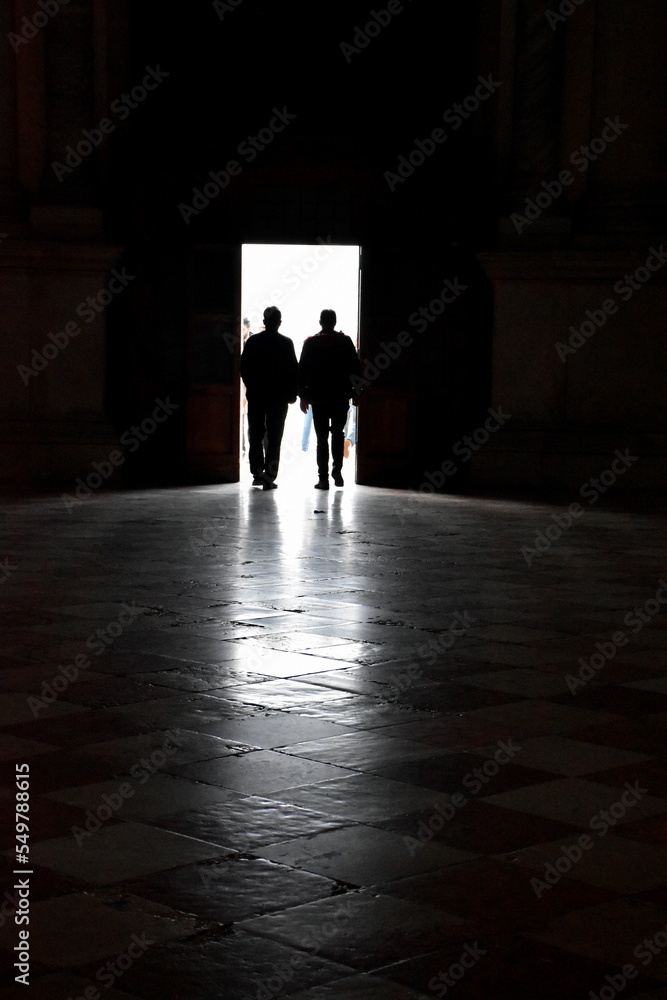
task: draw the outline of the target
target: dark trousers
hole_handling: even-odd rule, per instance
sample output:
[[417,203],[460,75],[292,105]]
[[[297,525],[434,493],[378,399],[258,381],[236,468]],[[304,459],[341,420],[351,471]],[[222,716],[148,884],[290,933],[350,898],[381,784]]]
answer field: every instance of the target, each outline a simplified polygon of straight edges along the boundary
[[313,421],[317,439],[317,458],[318,474],[321,479],[328,479],[329,471],[329,449],[328,438],[331,433],[331,448],[332,468],[334,472],[340,472],[342,467],[344,446],[344,432],[349,406],[349,399],[345,398],[312,403]]
[[280,456],[281,443],[288,406],[287,402],[274,402],[263,399],[248,399],[249,465],[254,476],[272,481],[277,478]]

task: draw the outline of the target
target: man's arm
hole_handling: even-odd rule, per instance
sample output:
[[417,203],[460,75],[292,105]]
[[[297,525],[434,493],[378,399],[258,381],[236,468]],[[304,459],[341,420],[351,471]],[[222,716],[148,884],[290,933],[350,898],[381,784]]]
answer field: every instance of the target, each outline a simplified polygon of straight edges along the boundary
[[294,347],[293,341],[288,338],[288,343],[286,353],[286,366],[287,388],[289,392],[290,403],[296,401],[299,385],[299,367]]
[[298,394],[302,399],[307,397],[311,374],[311,346],[307,339],[303,344],[298,366]]
[[240,360],[240,373],[242,379],[247,388],[249,378],[251,381],[254,373],[253,357],[254,349],[251,345],[253,339],[249,338],[243,349]]

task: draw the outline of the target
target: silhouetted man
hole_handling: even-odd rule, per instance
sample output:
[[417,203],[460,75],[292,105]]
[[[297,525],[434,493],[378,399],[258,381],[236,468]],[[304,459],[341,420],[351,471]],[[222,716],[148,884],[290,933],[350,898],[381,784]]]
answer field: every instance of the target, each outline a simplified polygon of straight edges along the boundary
[[277,331],[282,322],[280,310],[272,306],[264,310],[264,330],[248,338],[241,357],[241,376],[246,387],[248,410],[249,460],[254,485],[262,485],[265,490],[274,489],[279,466],[281,444],[288,405],[297,399],[298,365],[292,340]]
[[311,404],[317,441],[318,489],[329,490],[329,432],[331,436],[332,477],[336,486],[343,486],[342,469],[344,445],[344,430],[347,418],[350,400],[355,394],[352,384],[352,376],[361,376],[361,367],[357,352],[351,339],[343,333],[335,330],[336,314],[333,310],[323,310],[320,317],[321,332],[305,340],[299,363],[299,392],[301,409],[305,414]]

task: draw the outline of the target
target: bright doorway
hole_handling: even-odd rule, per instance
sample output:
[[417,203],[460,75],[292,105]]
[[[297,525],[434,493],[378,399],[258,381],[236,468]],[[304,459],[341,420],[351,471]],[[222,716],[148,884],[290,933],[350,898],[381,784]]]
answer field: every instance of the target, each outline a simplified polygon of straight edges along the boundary
[[[359,340],[360,246],[334,245],[324,239],[313,245],[242,244],[241,316],[248,321],[251,335],[263,329],[263,310],[270,305],[278,306],[282,314],[280,333],[292,339],[298,359],[305,339],[320,331],[319,316],[323,309],[333,309],[337,315],[336,328],[349,335],[358,348]],[[315,434],[308,417],[301,412],[298,402],[289,407],[282,444],[279,483],[309,484],[316,477]],[[346,431],[346,457],[342,474],[350,484],[356,480],[356,408],[352,407]],[[241,483],[251,480],[247,452],[247,424],[244,408],[245,396],[241,386],[240,441]]]

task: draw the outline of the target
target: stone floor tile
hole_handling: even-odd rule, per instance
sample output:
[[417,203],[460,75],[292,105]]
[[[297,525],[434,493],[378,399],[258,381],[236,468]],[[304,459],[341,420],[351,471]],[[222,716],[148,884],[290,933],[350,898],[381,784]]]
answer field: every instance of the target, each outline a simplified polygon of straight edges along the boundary
[[268,793],[266,797],[322,812],[334,818],[374,824],[398,815],[432,807],[438,795],[432,791],[368,774],[354,774],[350,777],[320,781],[315,784]]
[[[33,843],[71,833],[72,826],[84,824],[87,817],[83,808],[75,808],[62,802],[53,802],[42,796],[35,796],[32,803],[33,807],[29,816],[29,840]],[[0,804],[0,850],[10,851],[15,841],[15,812],[13,800],[1,799]]]
[[[30,867],[36,876],[31,879],[30,890],[30,901],[45,899],[80,891],[87,887],[84,880],[75,876],[68,876],[40,866],[32,859]],[[16,880],[15,873],[16,865],[13,852],[8,852],[8,856],[0,856],[0,883],[4,888],[0,905],[0,928],[7,921],[13,921],[19,899],[15,886]]]
[[500,670],[472,674],[458,679],[458,683],[468,685],[477,686],[529,697],[547,697],[565,692],[569,689],[564,679],[557,676],[526,668],[516,668],[512,670]]
[[91,744],[81,749],[91,757],[111,762],[126,773],[132,766],[146,759],[151,766],[167,770],[189,763],[230,755],[237,752],[236,746],[217,737],[182,729],[165,730]]
[[328,640],[328,644],[320,643],[304,648],[304,652],[310,648],[318,655],[337,660],[343,660],[352,663],[371,663],[377,660],[387,660],[387,647],[370,642],[348,640],[339,640],[335,642],[329,637],[322,637]]
[[314,900],[330,896],[337,888],[336,883],[330,879],[305,871],[298,870],[260,858],[251,859],[232,858],[181,867],[158,873],[124,884],[123,890],[197,916],[202,919],[225,925],[274,911],[287,909]]
[[451,752],[472,749],[484,746],[503,738],[515,738],[515,733],[508,731],[504,725],[479,719],[472,713],[436,717],[425,715],[420,719],[415,721],[409,719],[404,722],[397,721],[394,725],[388,725],[384,730],[384,735],[426,743],[436,748],[445,749]]
[[544,929],[533,935],[535,939],[568,951],[616,964],[620,967],[629,962],[633,964],[638,973],[663,981],[667,980],[667,955],[665,951],[665,939],[667,935],[667,910],[634,900],[619,899],[594,907],[586,908],[554,919],[548,929]]
[[[423,1000],[423,995],[407,988],[372,975],[362,975],[354,976],[292,995],[289,1000]],[[0,1000],[3,999],[0,993]]]
[[[461,752],[444,753],[373,770],[379,776],[420,786],[441,792],[458,793],[467,798],[470,794],[487,796],[493,792],[507,791],[549,781],[556,776],[548,771],[529,770],[507,759],[507,763],[499,763],[491,756],[486,760],[477,755]],[[520,761],[520,752],[516,759]]]
[[170,1000],[192,1000],[195,983],[197,1000],[246,1000],[259,994],[285,996],[349,976],[355,970],[320,956],[241,931],[236,932],[211,940],[205,936],[185,942],[174,941],[153,948],[128,971],[123,981],[124,988],[144,1000],[165,1000],[165,982],[168,986]]
[[479,709],[469,714],[468,719],[503,728],[500,737],[510,735],[516,739],[525,738],[529,736],[562,733],[593,723],[601,724],[607,721],[613,721],[617,718],[614,714],[580,708],[573,704],[560,705],[555,702],[537,699],[527,699],[523,701]]
[[469,635],[487,642],[502,643],[535,643],[542,640],[562,638],[562,633],[555,631],[548,631],[509,624],[495,624],[481,627],[473,627],[470,631]]
[[356,667],[340,663],[337,669],[311,673],[295,676],[295,680],[307,680],[313,684],[328,688],[359,694],[375,695],[381,697],[387,692],[387,686],[372,680],[361,677],[356,671]]
[[41,753],[52,753],[56,749],[47,743],[38,743],[34,740],[25,740],[18,736],[9,736],[4,733],[0,733],[0,761],[8,760],[17,761],[22,761]]
[[[521,751],[518,759],[523,767],[545,770],[570,777],[595,774],[595,779],[607,783],[611,783],[606,776],[608,769],[620,768],[628,764],[628,774],[621,782],[639,777],[641,773],[637,768],[638,763],[647,760],[647,756],[592,743],[586,743],[561,736],[545,736],[521,741]],[[661,798],[663,793],[656,790],[655,793]]]
[[254,634],[245,641],[249,645],[256,645],[264,648],[280,650],[288,652],[304,652],[308,650],[316,651],[319,656],[330,656],[329,649],[336,649],[346,647],[355,647],[359,644],[355,640],[327,635],[321,635],[316,631],[309,629],[309,622],[304,622],[303,627],[297,633],[274,633],[269,630],[263,630],[261,635]]
[[204,663],[217,663],[233,658],[236,654],[236,650],[228,648],[226,640],[191,635],[181,638],[169,631],[153,631],[133,635],[129,633],[117,641],[115,647],[119,652],[150,653],[198,661]]
[[[112,894],[97,893],[93,895],[87,892],[67,895],[34,903],[30,911],[31,953],[36,961],[57,968],[77,967],[125,952],[135,934],[152,944],[172,938],[180,938],[194,933],[203,925],[190,915],[177,912],[173,908],[128,895],[120,900]],[[0,927],[0,940],[6,948],[8,940],[15,944],[15,926]]]
[[313,680],[319,683],[322,676],[333,671],[345,670],[346,664],[326,657],[326,650],[324,655],[307,654],[298,652],[289,652],[273,649],[256,648],[249,659],[255,673],[269,677],[292,678],[296,680],[309,679],[313,675]]
[[389,963],[397,953],[406,957],[434,949],[445,940],[465,941],[467,930],[464,922],[455,916],[397,898],[364,892],[346,894],[292,908],[283,912],[241,922],[241,928],[287,944],[316,948],[324,956],[363,971],[370,971]]
[[138,762],[129,773],[111,781],[81,786],[50,793],[47,798],[77,806],[83,810],[91,810],[97,815],[104,803],[113,803],[113,816],[122,819],[150,819],[192,808],[201,808],[225,801],[232,793],[226,789],[222,789],[177,776],[157,773]]
[[582,689],[575,689],[574,696],[562,695],[553,699],[563,704],[574,704],[581,708],[600,710],[622,716],[637,717],[667,711],[667,693],[661,693],[636,689],[624,685],[601,683],[607,679],[602,670],[598,676],[599,683],[589,685]]
[[239,756],[220,758],[187,765],[178,769],[178,773],[184,777],[226,788],[263,795],[327,780],[340,778],[356,773],[351,770],[270,750],[256,750]]
[[667,733],[664,726],[664,720],[659,717],[645,717],[638,720],[616,717],[615,721],[594,723],[569,733],[570,738],[604,745],[653,756],[667,756]]
[[244,716],[243,707],[230,699],[201,693],[162,698],[152,702],[126,705],[107,710],[110,715],[124,721],[130,726],[135,725],[142,731],[158,729],[181,728],[199,730],[202,725],[217,721],[226,716]]
[[[54,748],[49,754],[41,754],[35,757],[26,756],[19,759],[28,764],[30,771],[30,787],[32,794],[52,792],[65,787],[74,782],[84,785],[109,779],[117,772],[116,766],[109,762],[95,758],[79,750],[74,750]],[[14,784],[16,761],[5,761],[0,763],[0,781],[4,784]]]
[[[30,696],[22,692],[0,692],[0,725],[9,726],[19,723],[29,723],[36,718],[35,712],[27,700]],[[84,706],[68,703],[64,698],[48,704],[41,701],[36,710],[43,719],[57,719],[61,717],[69,717],[86,711]]]
[[396,833],[367,826],[356,826],[336,829],[256,849],[255,853],[271,860],[307,870],[357,886],[367,886],[394,877],[398,878],[418,872],[438,869],[470,859],[474,854],[440,843],[425,844],[420,851],[411,850],[404,837]]
[[338,765],[361,771],[372,771],[398,763],[421,759],[434,755],[433,748],[421,743],[398,739],[384,736],[382,729],[365,732],[354,732],[296,744],[282,748],[285,753]]
[[224,694],[225,699],[260,706],[267,709],[287,709],[297,707],[308,702],[323,703],[342,701],[351,702],[351,695],[347,692],[324,688],[316,685],[298,681],[292,678],[266,680],[259,683],[226,688]]
[[327,721],[285,712],[271,712],[240,719],[225,719],[198,727],[200,732],[208,733],[233,742],[265,749],[273,749],[324,737],[342,735],[351,728]]
[[600,783],[622,787],[628,782],[639,781],[642,787],[646,788],[649,795],[667,800],[667,770],[663,759],[644,757],[645,758],[623,764],[620,760],[616,766],[611,763],[609,769],[598,771],[590,777]]
[[[131,675],[133,679],[164,688],[163,697],[170,693],[173,697],[174,690],[188,692],[202,692],[217,691],[221,697],[225,688],[233,686],[253,680],[261,680],[261,675],[250,675],[243,659],[214,664],[189,663],[173,660],[169,661],[163,660],[162,669],[146,672],[135,672]],[[182,663],[180,666],[165,666],[166,663]]]
[[[518,933],[549,925],[553,917],[576,909],[605,903],[619,897],[611,890],[562,878],[553,892],[545,891],[538,896],[531,883],[535,873],[501,858],[480,857],[439,871],[420,874],[373,886],[373,892],[394,896],[460,916],[471,933],[485,937],[498,933]],[[479,889],[474,894],[467,890],[472,883]]]
[[[495,855],[561,836],[572,840],[581,832],[579,827],[552,819],[490,805],[486,801],[455,798],[456,806],[448,795],[438,795],[429,808],[376,823],[379,827],[400,833],[412,852],[418,851],[423,843],[436,842],[482,854]],[[464,805],[457,808],[462,800]]]
[[[667,848],[609,833],[602,838],[589,834],[590,840],[584,842],[585,849],[578,856],[578,850],[581,846],[578,836],[525,848],[513,855],[513,861],[520,865],[533,869],[537,878],[544,882],[548,864],[559,865],[557,872],[562,871],[568,879],[573,879],[621,894],[629,894],[634,891],[647,892],[667,885]],[[560,883],[555,883],[553,892],[556,896]],[[573,853],[572,845],[577,846],[577,853]],[[569,850],[569,855],[563,850],[566,846]]]
[[667,676],[662,676],[654,677],[638,681],[629,682],[623,685],[624,687],[662,694],[667,694]]
[[[618,966],[575,954],[518,936],[513,939],[471,939],[463,945],[453,945],[429,954],[384,968],[375,974],[407,985],[428,997],[436,995],[445,988],[461,1000],[485,1000],[488,996],[498,1000],[558,1000],[599,995],[600,989],[608,985],[606,976],[619,974]],[[622,995],[630,997],[651,988],[659,987],[660,983],[645,976],[630,983]],[[471,967],[466,969],[462,956]]]
[[667,814],[647,819],[631,820],[617,827],[615,833],[620,837],[626,837],[632,840],[643,841],[653,844],[660,845],[667,843]]
[[[94,989],[99,993],[100,981],[95,982],[75,974],[65,973],[54,973],[35,978],[31,976],[29,984],[30,1000],[58,1000],[67,998],[84,997],[87,988],[89,996],[95,996]],[[25,986],[16,984],[5,989],[0,989],[0,1000],[20,1000],[25,997]],[[111,987],[104,994],[105,1000],[140,1000],[140,998]]]
[[372,698],[359,695],[354,697],[332,701],[322,706],[312,703],[297,709],[287,710],[292,714],[325,720],[350,729],[373,729],[394,726],[427,720],[432,721],[435,713],[388,702],[381,698]]
[[80,847],[72,835],[39,842],[32,845],[30,856],[34,863],[64,874],[87,880],[96,885],[105,885],[177,866],[217,857],[230,853],[224,848],[156,828],[129,822],[108,824],[84,839],[80,836]]
[[550,782],[483,797],[486,802],[579,825],[585,828],[603,811],[609,811],[609,818],[597,819],[596,830],[603,824],[610,826],[633,820],[667,813],[667,800],[652,796],[636,780],[625,789],[577,778],[565,778]]
[[60,717],[49,717],[47,712],[30,722],[20,722],[7,727],[8,734],[31,739],[61,747],[78,747],[94,742],[116,738],[120,735],[133,735],[151,728],[140,721],[145,707],[141,705],[137,707],[137,722],[115,714],[117,710],[86,710],[80,706],[75,707],[79,713],[76,726],[72,726],[70,713]]
[[[235,664],[232,656],[223,662],[203,663],[184,655],[180,657],[158,654],[143,653],[139,656],[131,651],[123,652],[110,647],[103,657],[96,663],[96,670],[102,673],[117,674],[123,676],[137,676],[141,679],[169,687],[177,687],[182,686],[182,690],[207,690],[211,687],[217,687],[229,677],[234,677]],[[191,678],[191,684],[186,683]]]
[[401,704],[445,714],[468,712],[490,706],[500,706],[516,702],[518,695],[482,687],[465,686],[458,683],[439,684],[435,683],[428,686],[415,687],[407,686],[395,693],[395,700]]
[[198,809],[155,818],[155,825],[200,840],[220,845],[241,853],[253,853],[257,848],[338,827],[346,821],[332,818],[323,813],[259,796],[248,796],[234,793],[223,802],[207,804]]

